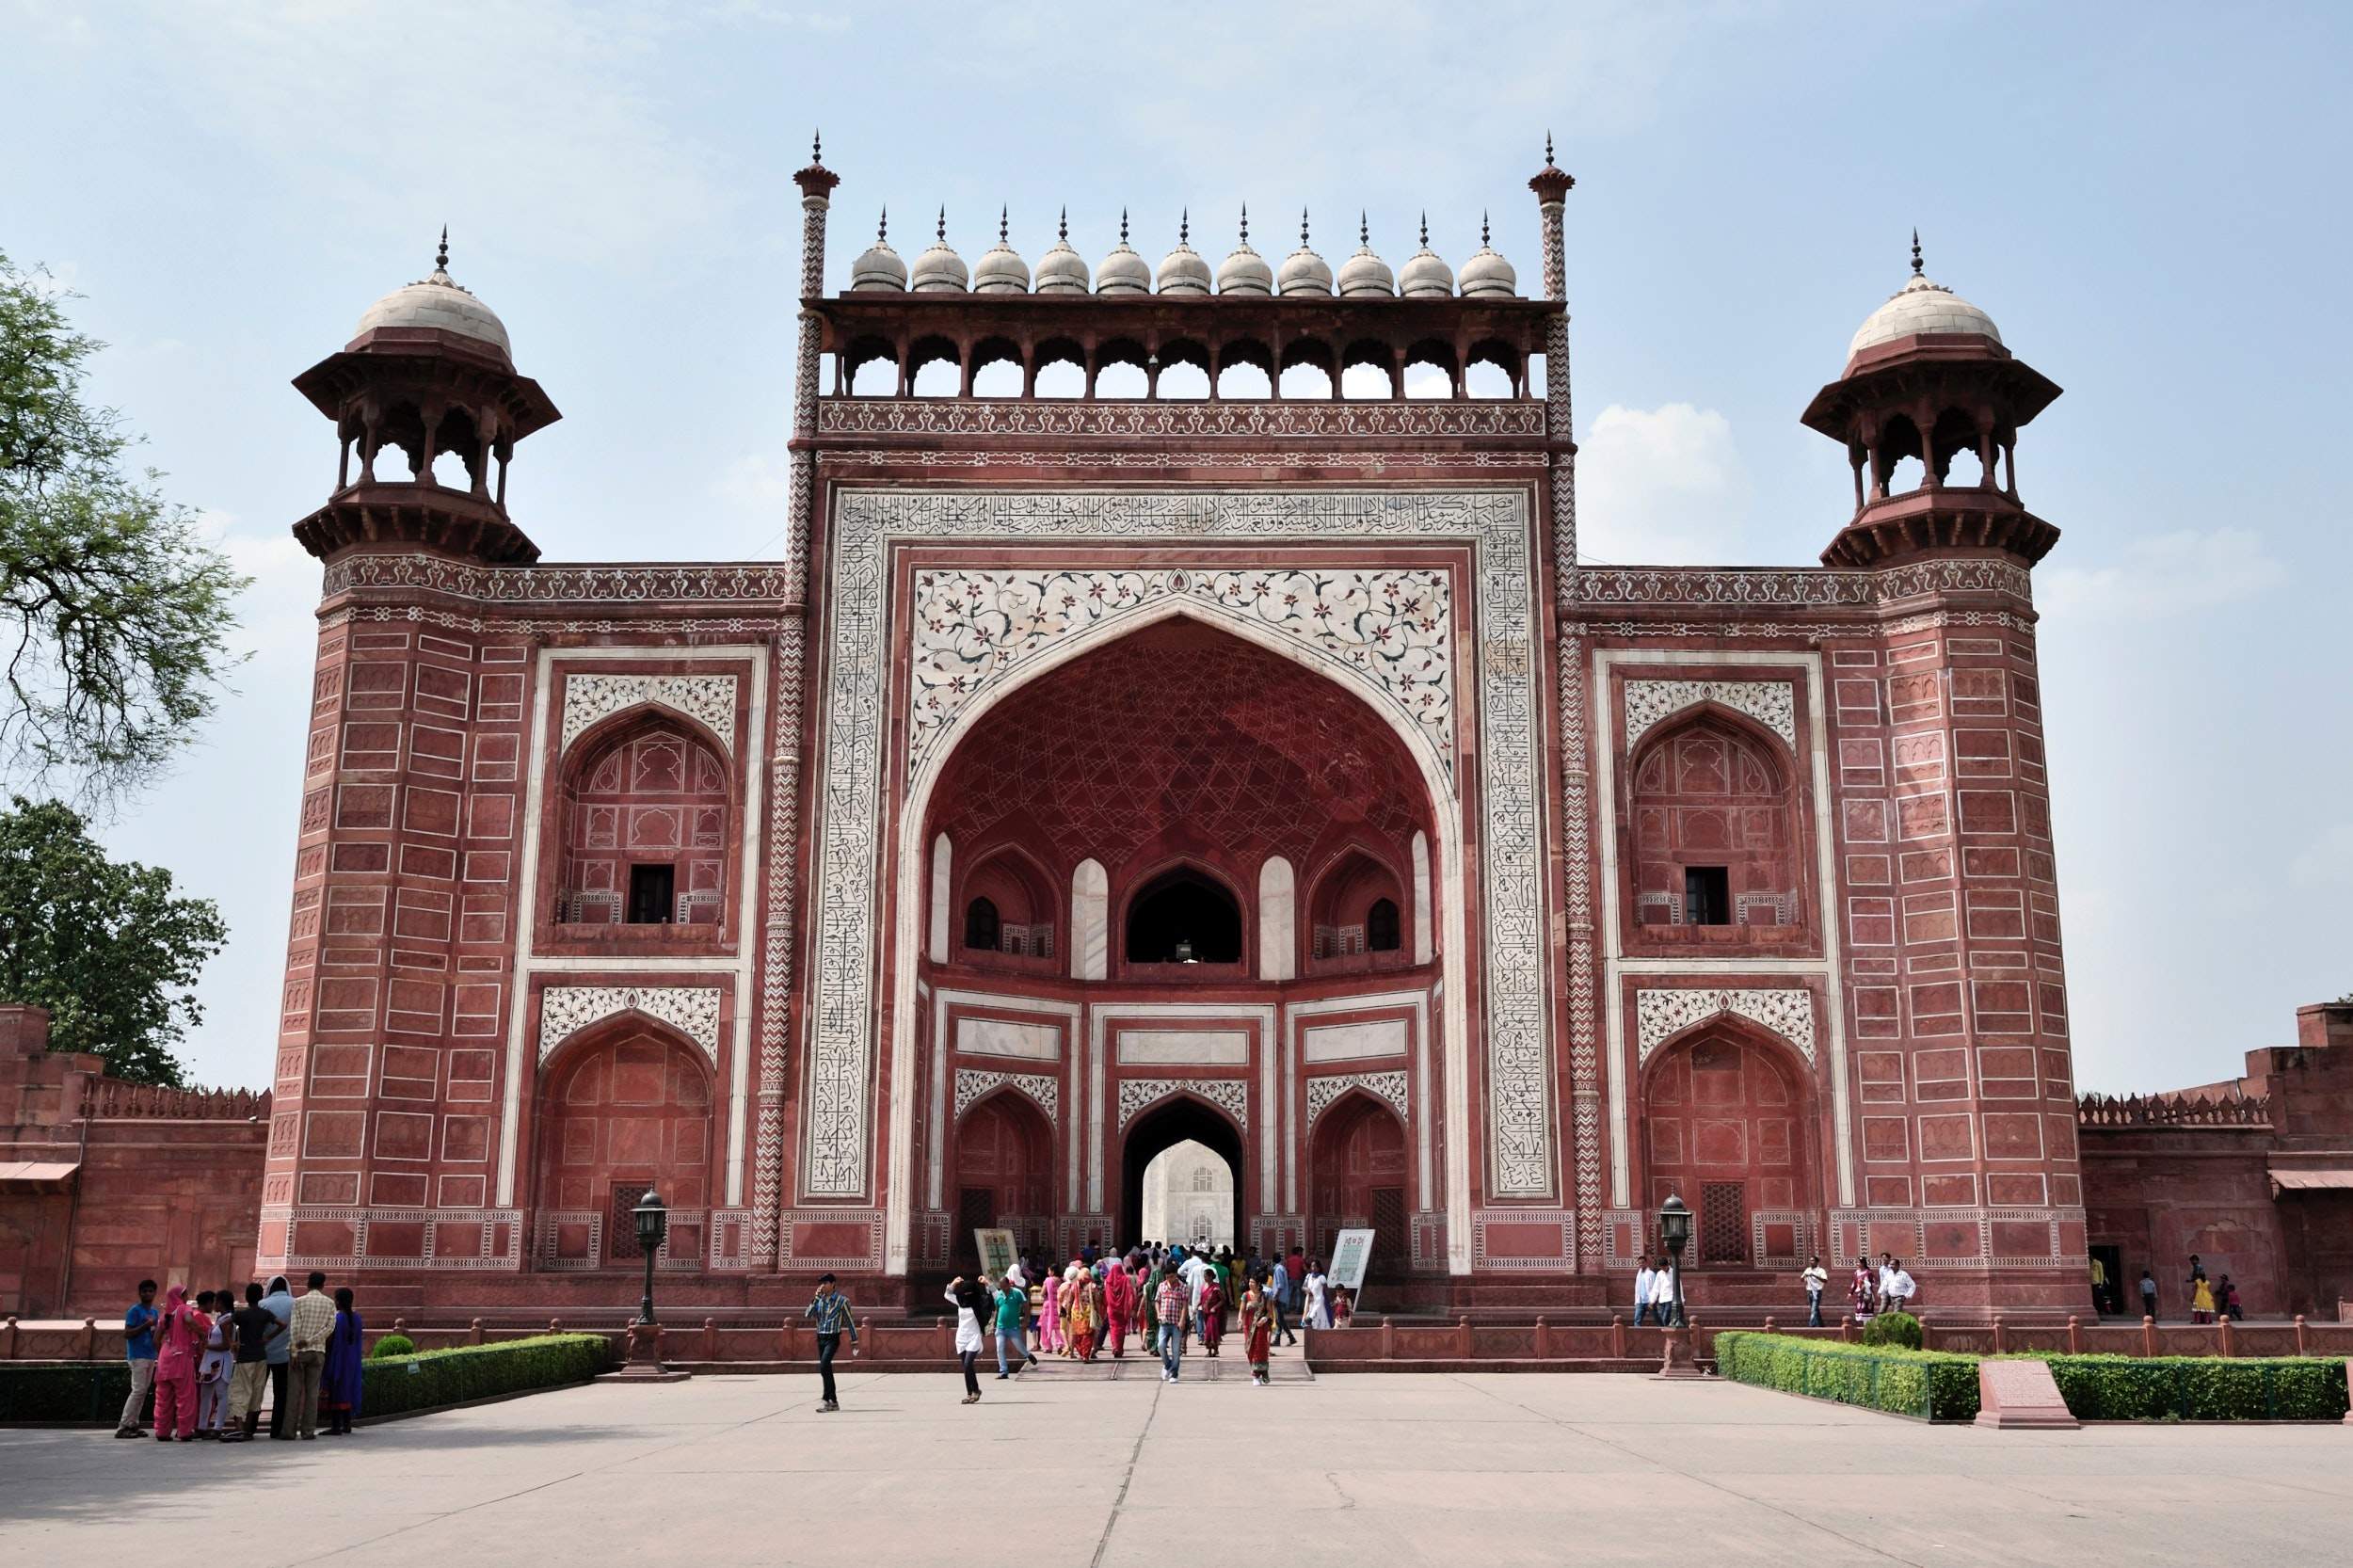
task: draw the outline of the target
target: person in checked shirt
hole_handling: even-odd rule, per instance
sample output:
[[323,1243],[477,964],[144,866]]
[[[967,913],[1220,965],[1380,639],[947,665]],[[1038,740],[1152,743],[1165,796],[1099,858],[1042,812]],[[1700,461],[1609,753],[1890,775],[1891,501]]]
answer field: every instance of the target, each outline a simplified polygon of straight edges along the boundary
[[836,1276],[828,1272],[820,1277],[816,1295],[803,1317],[815,1320],[819,1368],[823,1386],[819,1413],[839,1412],[833,1363],[845,1332],[851,1340],[853,1357],[856,1355],[857,1330],[847,1297],[837,1288]]
[[320,1399],[320,1385],[336,1311],[333,1300],[324,1292],[327,1275],[314,1270],[308,1275],[306,1293],[295,1301],[289,1329],[291,1350],[288,1399],[291,1417],[299,1439],[315,1439]]

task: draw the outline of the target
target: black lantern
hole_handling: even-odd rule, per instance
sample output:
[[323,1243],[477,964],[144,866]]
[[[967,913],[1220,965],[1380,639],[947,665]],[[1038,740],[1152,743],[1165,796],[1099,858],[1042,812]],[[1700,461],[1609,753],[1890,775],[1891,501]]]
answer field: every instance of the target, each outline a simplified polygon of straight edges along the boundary
[[1661,1207],[1657,1218],[1660,1240],[1671,1256],[1673,1284],[1673,1325],[1679,1329],[1686,1326],[1681,1272],[1683,1255],[1690,1240],[1692,1214],[1678,1195],[1671,1194]]
[[645,1283],[638,1321],[647,1324],[655,1322],[653,1304],[653,1280],[656,1256],[666,1236],[667,1209],[655,1190],[648,1188],[632,1211],[636,1240],[646,1261]]

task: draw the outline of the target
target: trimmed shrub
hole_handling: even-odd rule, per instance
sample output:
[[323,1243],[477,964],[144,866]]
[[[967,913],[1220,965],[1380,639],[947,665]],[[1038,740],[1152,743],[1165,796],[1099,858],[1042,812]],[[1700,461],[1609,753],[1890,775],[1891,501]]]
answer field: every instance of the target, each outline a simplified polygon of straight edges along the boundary
[[0,1363],[0,1424],[82,1425],[115,1425],[129,1397],[131,1384],[127,1361],[118,1360],[95,1363]]
[[1750,1384],[1934,1421],[1973,1420],[1978,1410],[1977,1356],[1815,1340],[1793,1336],[1727,1331],[1715,1336],[1719,1375]]
[[2045,1361],[2069,1409],[2079,1420],[2341,1420],[2348,1411],[2345,1362],[2336,1359],[2277,1357],[2249,1358],[2178,1357],[2138,1358],[2117,1355],[2074,1355],[2037,1353],[2032,1358]]
[[370,1359],[387,1359],[416,1354],[415,1343],[407,1336],[395,1333],[386,1336],[376,1343],[370,1352]]
[[1871,1347],[1890,1346],[1917,1352],[1923,1348],[1924,1336],[1918,1319],[1900,1311],[1877,1314],[1865,1322],[1860,1336],[1860,1343]]
[[609,1368],[616,1357],[613,1343],[601,1335],[564,1334],[390,1357],[377,1353],[362,1366],[362,1416],[396,1414],[585,1381]]

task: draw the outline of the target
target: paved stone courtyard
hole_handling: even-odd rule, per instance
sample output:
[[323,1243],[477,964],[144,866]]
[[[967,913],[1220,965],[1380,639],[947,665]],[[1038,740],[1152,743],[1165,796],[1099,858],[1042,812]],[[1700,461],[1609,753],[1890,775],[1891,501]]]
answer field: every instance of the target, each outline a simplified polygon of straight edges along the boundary
[[[1260,1390],[1240,1384],[984,1381],[984,1402],[964,1409],[955,1377],[852,1373],[842,1379],[843,1413],[818,1416],[809,1379],[709,1377],[664,1387],[592,1386],[376,1426],[350,1439],[231,1448],[115,1442],[104,1432],[0,1431],[0,1563],[298,1560],[462,1568],[474,1564],[936,1564],[953,1559],[997,1568],[1260,1560],[1282,1564],[1757,1563],[2043,1563],[2339,1560],[2353,1528],[2353,1428],[2090,1428],[2075,1433],[2002,1433],[1920,1425],[1726,1384],[1670,1384],[1617,1376],[1338,1376]],[[1288,1543],[1261,1559],[1246,1548],[1271,1530]]]

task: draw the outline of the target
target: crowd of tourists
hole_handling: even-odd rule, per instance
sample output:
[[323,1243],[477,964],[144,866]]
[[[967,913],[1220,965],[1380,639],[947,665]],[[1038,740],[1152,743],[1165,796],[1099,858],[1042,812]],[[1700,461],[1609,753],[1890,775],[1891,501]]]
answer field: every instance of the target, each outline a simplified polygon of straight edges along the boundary
[[310,1272],[304,1293],[294,1295],[286,1277],[189,1295],[184,1286],[174,1284],[158,1305],[156,1281],[144,1279],[123,1322],[132,1385],[116,1432],[118,1439],[149,1436],[148,1407],[152,1400],[152,1435],[159,1441],[248,1442],[259,1433],[266,1393],[270,1438],[305,1441],[318,1436],[323,1418],[327,1435],[348,1435],[360,1409],[364,1328],[348,1288],[327,1294],[325,1273]]
[[[1126,1359],[1131,1338],[1160,1361],[1162,1382],[1179,1383],[1184,1355],[1197,1344],[1205,1357],[1224,1358],[1229,1331],[1239,1336],[1253,1384],[1267,1384],[1274,1347],[1298,1343],[1296,1329],[1346,1327],[1354,1311],[1349,1289],[1331,1283],[1321,1261],[1294,1249],[1282,1256],[1235,1256],[1233,1249],[1153,1243],[1107,1254],[1091,1245],[1059,1268],[1041,1253],[1023,1256],[993,1278],[984,1270],[951,1281],[944,1295],[954,1314],[955,1346],[968,1405],[982,1399],[979,1364],[993,1339],[998,1380],[1013,1379],[1049,1356],[1080,1363]],[[839,1410],[833,1366],[845,1339],[856,1355],[856,1327],[846,1300],[828,1272],[804,1316],[816,1321],[822,1413]]]

